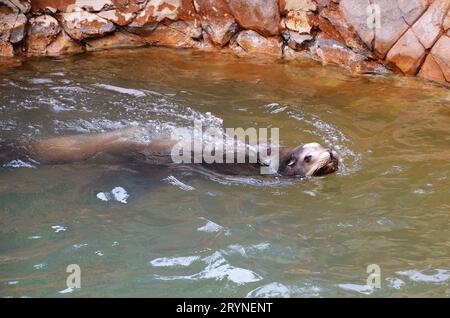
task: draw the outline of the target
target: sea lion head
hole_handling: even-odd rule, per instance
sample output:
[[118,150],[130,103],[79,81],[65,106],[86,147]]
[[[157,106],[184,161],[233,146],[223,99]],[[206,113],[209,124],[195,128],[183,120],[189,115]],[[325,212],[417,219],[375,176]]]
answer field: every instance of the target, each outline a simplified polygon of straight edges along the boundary
[[339,159],[338,153],[334,150],[330,148],[326,148],[317,143],[309,143],[293,148],[287,148],[280,152],[280,163],[278,172],[282,175],[287,176],[319,176],[335,172],[338,169]]

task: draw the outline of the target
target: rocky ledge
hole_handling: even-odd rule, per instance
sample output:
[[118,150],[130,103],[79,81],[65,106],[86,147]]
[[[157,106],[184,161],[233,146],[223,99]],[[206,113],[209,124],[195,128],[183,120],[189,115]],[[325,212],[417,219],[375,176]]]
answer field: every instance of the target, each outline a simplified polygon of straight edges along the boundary
[[422,77],[448,86],[450,79],[450,19],[449,12],[450,0],[31,0],[0,0],[0,56],[31,55],[53,56],[122,47],[136,47],[149,45],[206,50],[226,50],[238,55],[260,55],[291,60],[306,58],[316,59],[324,64],[336,64],[356,73],[369,73],[382,74],[393,72]]

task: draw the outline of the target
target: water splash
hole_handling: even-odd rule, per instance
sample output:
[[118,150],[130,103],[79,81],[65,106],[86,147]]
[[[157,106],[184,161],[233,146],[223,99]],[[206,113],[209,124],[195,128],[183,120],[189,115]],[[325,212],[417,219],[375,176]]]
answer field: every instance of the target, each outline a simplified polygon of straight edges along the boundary
[[195,190],[195,188],[182,182],[172,175],[171,175],[167,177],[162,180],[169,182],[168,183],[178,187],[180,189],[184,191],[190,191]]
[[196,274],[183,276],[167,276],[155,275],[155,278],[161,280],[201,280],[210,279],[221,280],[225,279],[239,285],[258,281],[262,279],[261,276],[250,270],[230,265],[224,257],[222,253],[217,251],[211,255],[200,259],[207,265],[204,269]]

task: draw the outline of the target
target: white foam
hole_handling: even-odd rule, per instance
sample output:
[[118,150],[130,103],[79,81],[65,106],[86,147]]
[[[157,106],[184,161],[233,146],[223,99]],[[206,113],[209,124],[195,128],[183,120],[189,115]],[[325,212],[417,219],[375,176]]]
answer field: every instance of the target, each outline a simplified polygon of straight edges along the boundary
[[220,252],[216,252],[202,259],[206,264],[205,269],[195,274],[183,276],[162,276],[156,275],[155,278],[162,280],[197,280],[210,279],[221,280],[226,279],[239,285],[258,281],[262,279],[261,276],[250,270],[233,266],[229,264]]
[[32,84],[50,84],[54,82],[50,79],[46,78],[33,78],[29,80]]
[[88,246],[88,244],[86,243],[82,243],[78,244],[73,244],[72,246],[76,249],[77,249]]
[[385,280],[389,282],[389,287],[399,290],[401,287],[405,285],[405,282],[402,280],[397,278],[389,277]]
[[229,245],[227,250],[222,252],[228,255],[234,253],[232,252],[237,252],[243,256],[247,256],[249,254],[254,254],[267,249],[271,247],[270,243],[266,242],[261,242],[263,243],[260,243],[248,246],[243,246],[239,244],[235,244]]
[[103,252],[99,250],[98,250],[94,252],[96,254],[94,255],[100,256],[104,256]]
[[33,265],[33,267],[37,270],[43,269],[46,265],[44,263],[40,263],[40,264]]
[[287,286],[277,282],[267,284],[259,287],[247,293],[246,298],[264,298],[283,297],[285,298],[290,297],[290,292]]
[[373,288],[367,285],[351,284],[339,284],[338,286],[343,289],[346,290],[353,291],[364,294],[368,295],[372,293],[374,290]]
[[55,233],[63,232],[67,230],[67,228],[63,226],[59,225],[55,225],[50,227],[54,230]]
[[10,168],[36,168],[31,163],[25,162],[19,159],[15,159],[17,160],[13,160],[5,164],[3,164],[3,167]]
[[185,191],[190,191],[195,190],[195,188],[182,182],[175,177],[171,175],[167,177],[162,180],[166,181],[171,184],[176,186],[182,190]]
[[438,283],[442,283],[450,280],[450,270],[442,269],[437,269],[433,270],[436,274],[423,274],[424,270],[418,270],[415,269],[411,270],[401,271],[395,272],[400,275],[406,276],[411,280],[417,282]]
[[127,192],[123,187],[118,186],[114,188],[109,192],[100,192],[95,195],[98,199],[106,202],[114,199],[116,201],[125,204],[129,203],[127,201],[130,196]]
[[66,289],[59,291],[57,292],[61,294],[72,293],[74,290],[74,288],[66,288]]
[[117,86],[106,84],[94,84],[93,86],[116,92],[123,94],[126,94],[131,95],[137,97],[141,97],[146,96],[146,94],[140,90],[134,89],[125,88]]
[[154,259],[155,260],[150,261],[150,264],[156,267],[162,267],[183,266],[189,266],[200,258],[199,256],[188,256],[184,257],[180,257],[166,258],[166,257]]
[[7,282],[7,285],[16,285],[20,282],[18,281],[11,281]]
[[97,193],[96,197],[101,200],[103,201],[107,201],[111,200],[111,197],[109,193],[102,192],[98,192],[100,193]]
[[116,187],[111,191],[113,195],[115,200],[122,203],[126,204],[129,197],[129,195],[125,189],[119,186],[120,187]]
[[215,232],[219,232],[223,227],[219,225],[218,224],[204,218],[200,218],[206,220],[207,222],[204,226],[197,228],[197,231],[206,232],[211,232],[209,233]]

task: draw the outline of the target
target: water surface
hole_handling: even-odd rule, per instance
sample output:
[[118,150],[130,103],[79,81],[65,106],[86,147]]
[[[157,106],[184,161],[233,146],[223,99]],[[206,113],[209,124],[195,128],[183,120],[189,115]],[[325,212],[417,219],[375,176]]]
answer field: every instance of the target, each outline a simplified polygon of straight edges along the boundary
[[[291,146],[304,142],[316,142],[337,147],[344,158],[340,173],[306,180],[278,178],[234,178],[177,169],[101,164],[39,165],[35,163],[13,162],[0,170],[0,296],[7,297],[137,296],[244,297],[411,296],[450,297],[450,97],[447,89],[413,78],[399,77],[353,76],[339,69],[322,67],[312,62],[285,62],[237,58],[229,55],[147,48],[136,50],[122,50],[53,59],[30,59],[12,67],[2,67],[0,75],[0,138],[29,138],[105,131],[138,124],[153,127],[155,132],[192,124],[195,118],[212,127],[279,127],[281,144]],[[68,291],[66,266],[77,263],[81,268],[82,289]],[[371,263],[381,267],[381,288],[368,289],[366,268]]]

